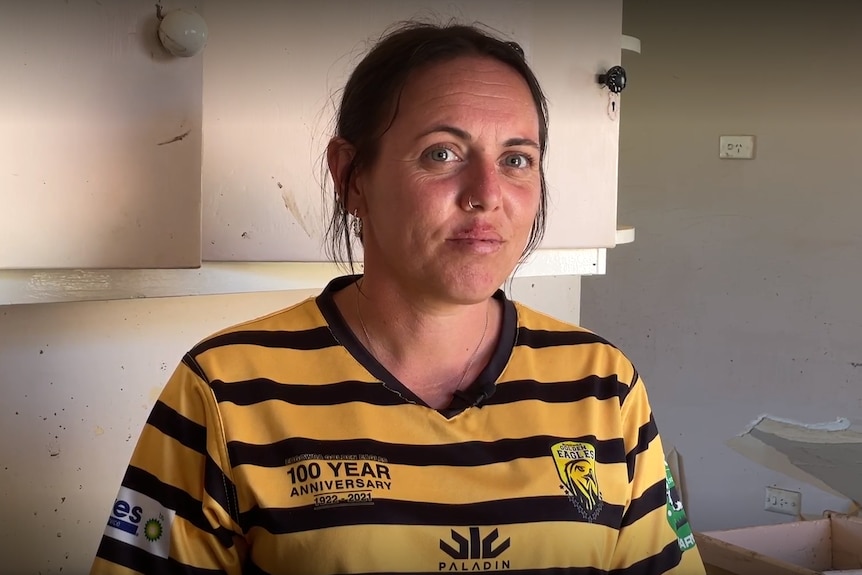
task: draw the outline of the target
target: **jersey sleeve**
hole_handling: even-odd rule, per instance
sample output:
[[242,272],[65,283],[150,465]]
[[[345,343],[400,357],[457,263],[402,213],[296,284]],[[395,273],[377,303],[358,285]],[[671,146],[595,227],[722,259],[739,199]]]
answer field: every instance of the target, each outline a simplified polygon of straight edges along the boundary
[[143,428],[115,500],[108,514],[107,522],[91,571],[91,575],[172,573],[179,572],[240,574],[246,550],[245,541],[241,534],[236,491],[232,480],[217,404],[203,372],[188,354],[172,375],[155,404]]
[[624,513],[610,572],[617,575],[648,573],[652,574],[701,575],[705,570],[669,469],[666,464],[661,440],[652,413],[644,385],[635,372],[634,380],[622,404],[621,411],[630,491],[630,497]]

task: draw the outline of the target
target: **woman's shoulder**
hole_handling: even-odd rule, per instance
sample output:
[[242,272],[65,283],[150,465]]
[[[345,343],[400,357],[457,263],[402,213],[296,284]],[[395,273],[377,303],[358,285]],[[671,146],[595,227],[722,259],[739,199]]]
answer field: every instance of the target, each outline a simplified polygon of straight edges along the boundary
[[311,332],[327,325],[316,304],[314,297],[309,297],[288,307],[282,308],[272,312],[225,327],[201,339],[190,351],[193,355],[214,347],[219,347],[234,342],[243,342],[251,339],[272,337],[281,334]]
[[516,301],[514,304],[517,311],[519,331],[547,334],[547,337],[563,337],[601,344],[616,348],[610,341],[590,330],[579,325],[565,321]]
[[567,358],[567,364],[581,368],[589,368],[605,373],[616,372],[622,380],[633,381],[636,372],[630,359],[614,344],[602,336],[577,324],[565,321],[515,301],[518,318],[516,345],[552,353],[556,353]]

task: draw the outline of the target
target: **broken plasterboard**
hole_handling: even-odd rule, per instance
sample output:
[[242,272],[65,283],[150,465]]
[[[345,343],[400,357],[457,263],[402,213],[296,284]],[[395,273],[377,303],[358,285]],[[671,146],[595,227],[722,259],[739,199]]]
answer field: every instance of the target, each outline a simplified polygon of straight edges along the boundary
[[751,425],[747,431],[728,441],[727,445],[739,453],[769,468],[810,484],[830,493],[850,499],[858,507],[862,499],[862,432],[851,427],[849,421],[841,419],[831,423],[808,425],[763,415]]

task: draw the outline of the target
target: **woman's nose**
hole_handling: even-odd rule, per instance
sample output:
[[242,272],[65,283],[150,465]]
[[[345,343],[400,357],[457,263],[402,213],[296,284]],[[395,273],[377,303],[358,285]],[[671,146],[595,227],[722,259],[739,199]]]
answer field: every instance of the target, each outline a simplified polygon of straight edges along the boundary
[[500,204],[502,195],[501,176],[495,162],[484,161],[473,161],[468,168],[462,194],[462,207],[469,211],[480,209],[484,211],[490,211],[496,209]]

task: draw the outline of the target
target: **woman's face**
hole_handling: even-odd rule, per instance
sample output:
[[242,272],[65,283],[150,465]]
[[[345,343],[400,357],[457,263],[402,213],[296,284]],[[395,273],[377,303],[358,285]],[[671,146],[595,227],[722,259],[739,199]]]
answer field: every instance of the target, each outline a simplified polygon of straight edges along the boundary
[[480,57],[463,57],[423,69],[409,77],[399,100],[396,117],[379,142],[379,152],[374,164],[358,172],[356,185],[359,214],[363,221],[363,240],[366,276],[397,282],[398,287],[429,302],[474,303],[489,297],[513,270],[526,245],[540,200],[540,163],[538,114],[527,84],[517,72],[497,60]]

